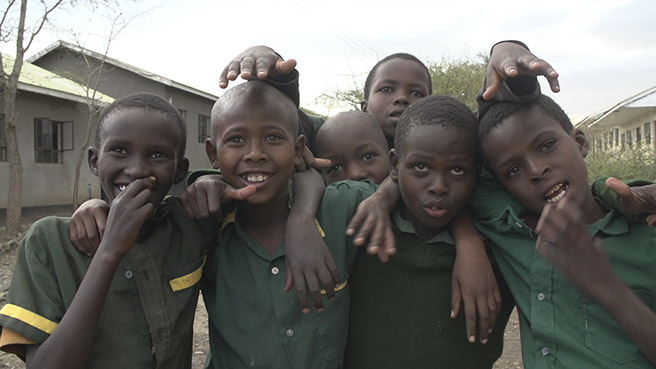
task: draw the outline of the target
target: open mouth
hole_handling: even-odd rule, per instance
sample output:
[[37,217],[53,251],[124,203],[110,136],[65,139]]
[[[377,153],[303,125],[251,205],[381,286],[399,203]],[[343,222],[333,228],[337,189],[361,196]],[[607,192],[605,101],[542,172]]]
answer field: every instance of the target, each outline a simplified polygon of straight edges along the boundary
[[120,184],[116,186],[119,191],[120,192],[121,192],[127,188],[128,184]]
[[448,209],[442,207],[434,206],[424,206],[423,208],[425,213],[430,217],[436,218],[440,218],[445,216],[448,213]]
[[566,183],[560,183],[549,190],[544,196],[545,202],[550,203],[555,203],[559,201],[566,195],[568,188],[568,184]]
[[390,117],[395,118],[400,118],[404,110],[405,109],[399,109],[392,111],[389,115]]
[[270,178],[270,174],[258,173],[253,173],[251,174],[243,175],[240,177],[246,181],[246,182],[254,184],[258,183],[262,183]]

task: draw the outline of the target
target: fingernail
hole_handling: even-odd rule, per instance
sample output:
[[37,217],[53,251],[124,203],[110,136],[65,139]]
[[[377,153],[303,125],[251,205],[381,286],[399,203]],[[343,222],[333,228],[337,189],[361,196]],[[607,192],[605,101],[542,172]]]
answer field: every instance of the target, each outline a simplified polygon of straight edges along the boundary
[[306,314],[310,312],[311,311],[307,308],[303,308],[302,311],[302,312]]
[[487,338],[483,338],[485,339],[481,339],[481,343],[484,344],[485,344],[489,341],[488,340]]
[[319,308],[318,307],[317,312],[321,312],[325,309],[323,308]]
[[451,318],[454,318],[455,313],[453,312],[455,311],[451,310],[450,315]]
[[491,328],[488,330],[488,334],[491,333],[492,333],[493,329]]
[[475,336],[471,335],[473,336],[469,336],[469,339],[468,339],[470,343],[474,343],[475,341]]

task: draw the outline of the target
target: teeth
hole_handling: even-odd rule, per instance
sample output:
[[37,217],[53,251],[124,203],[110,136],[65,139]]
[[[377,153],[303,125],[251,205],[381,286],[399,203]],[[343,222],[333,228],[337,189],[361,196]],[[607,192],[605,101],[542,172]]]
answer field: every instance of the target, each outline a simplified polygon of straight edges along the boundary
[[258,174],[256,175],[248,175],[246,178],[247,181],[253,183],[257,183],[262,182],[268,179],[270,177],[267,175]]
[[123,184],[118,186],[119,191],[123,192],[122,191],[128,186]]
[[549,190],[545,196],[546,197],[550,196],[552,194],[561,188],[562,184],[559,184],[555,186],[550,190]]
[[[556,186],[549,191],[545,197],[546,198],[546,202],[551,203],[555,203],[559,201],[566,195],[568,188],[569,187],[563,184],[558,184],[560,185]],[[561,189],[562,187],[562,192],[561,192],[556,196],[552,198],[548,198],[550,195]]]

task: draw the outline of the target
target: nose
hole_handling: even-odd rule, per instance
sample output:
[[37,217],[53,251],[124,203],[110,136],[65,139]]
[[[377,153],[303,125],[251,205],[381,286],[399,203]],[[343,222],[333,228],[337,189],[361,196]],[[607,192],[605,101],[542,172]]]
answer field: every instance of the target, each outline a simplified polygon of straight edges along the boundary
[[370,177],[369,173],[365,170],[359,165],[349,165],[349,166],[346,172],[347,174],[347,179],[358,181],[359,181],[371,178]]
[[248,153],[246,154],[244,160],[252,162],[257,162],[265,159],[266,155],[261,142],[253,140],[249,146]]
[[148,163],[148,159],[139,155],[135,155],[132,159],[129,166],[125,170],[126,174],[133,180],[149,177],[151,173],[150,174],[150,169]]
[[538,160],[531,159],[529,158],[526,163],[527,170],[529,171],[530,179],[531,183],[537,183],[543,178],[550,173],[551,169],[548,164]]
[[409,102],[408,95],[405,91],[401,91],[395,98],[394,100],[394,104],[405,105],[409,105]]
[[448,185],[445,176],[439,174],[435,174],[429,178],[430,184],[429,182],[428,192],[435,196],[444,196],[448,194]]

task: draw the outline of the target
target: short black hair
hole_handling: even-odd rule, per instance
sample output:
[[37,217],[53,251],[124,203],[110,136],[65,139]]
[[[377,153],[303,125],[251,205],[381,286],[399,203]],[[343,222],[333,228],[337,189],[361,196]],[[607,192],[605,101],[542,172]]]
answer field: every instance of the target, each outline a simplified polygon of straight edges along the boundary
[[[314,138],[314,146],[315,150],[318,150],[319,145],[318,144],[325,135],[334,130],[338,130],[342,127],[353,124],[362,124],[367,125],[371,132],[371,135],[375,137],[385,144],[387,148],[387,140],[380,125],[372,115],[358,110],[351,111],[341,112],[326,120],[318,129]],[[322,155],[322,153],[315,151],[315,154]]]
[[179,131],[181,138],[178,148],[178,158],[182,158],[185,154],[186,146],[186,125],[179,111],[170,103],[161,97],[151,93],[143,92],[139,92],[121,98],[116,100],[106,107],[104,109],[100,115],[97,126],[95,138],[95,146],[100,147],[100,132],[102,126],[111,115],[119,111],[134,108],[140,108],[163,113],[171,122],[176,125]]
[[376,63],[367,76],[364,87],[364,99],[367,100],[370,94],[372,85],[375,78],[376,73],[381,65],[388,61],[395,59],[401,59],[406,60],[413,61],[417,63],[423,68],[426,73],[427,77],[428,94],[431,95],[432,93],[432,80],[430,72],[426,65],[416,57],[410,54],[404,53],[396,53],[388,56]]
[[286,105],[295,118],[297,134],[301,131],[298,110],[292,98],[277,88],[263,81],[257,80],[250,80],[246,82],[235,86],[227,91],[220,97],[216,101],[212,109],[211,116],[211,138],[216,140],[217,126],[218,119],[228,105],[233,105],[235,101],[254,98],[259,99],[266,96],[275,98],[279,105]]
[[521,103],[517,102],[500,102],[490,106],[483,117],[481,117],[478,129],[478,138],[480,143],[496,127],[505,119],[518,112],[529,108],[533,106],[538,106],[545,114],[558,122],[567,133],[571,133],[574,128],[568,116],[557,103],[546,95],[542,94],[535,99],[531,101]]
[[433,95],[420,99],[417,103],[413,104],[403,112],[397,124],[394,141],[394,145],[397,150],[400,150],[403,142],[411,133],[416,127],[423,126],[434,125],[453,126],[461,129],[464,133],[470,137],[475,146],[477,143],[477,118],[467,105],[452,97],[443,95]]

